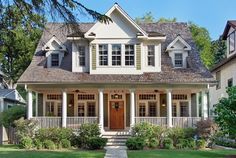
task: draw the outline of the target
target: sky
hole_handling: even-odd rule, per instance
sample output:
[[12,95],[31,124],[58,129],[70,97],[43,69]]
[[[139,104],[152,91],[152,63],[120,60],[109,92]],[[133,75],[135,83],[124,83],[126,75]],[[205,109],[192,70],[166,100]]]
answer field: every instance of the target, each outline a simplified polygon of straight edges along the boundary
[[[212,40],[216,40],[222,34],[227,21],[228,20],[236,20],[236,0],[79,0],[82,4],[89,8],[97,11],[101,13],[106,13],[115,2],[117,2],[133,19],[136,17],[141,17],[148,12],[152,12],[152,14],[157,20],[161,17],[172,18],[176,17],[178,22],[188,22],[190,21],[208,29]],[[92,20],[88,16],[80,15],[81,22],[86,22]]]

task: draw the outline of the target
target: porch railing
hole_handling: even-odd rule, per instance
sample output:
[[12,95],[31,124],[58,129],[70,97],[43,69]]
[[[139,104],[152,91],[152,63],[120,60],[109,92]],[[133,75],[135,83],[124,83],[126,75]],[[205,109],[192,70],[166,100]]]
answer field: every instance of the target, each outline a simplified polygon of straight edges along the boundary
[[[32,119],[37,121],[38,123],[40,128],[49,128],[58,127],[62,127],[62,118],[60,117],[33,117]],[[80,124],[89,123],[97,123],[98,121],[98,117],[67,117],[67,126],[68,128],[77,129],[82,125]]]
[[180,127],[182,128],[195,127],[197,122],[201,120],[201,117],[173,117],[172,119],[173,127]]
[[50,128],[57,127],[61,127],[62,123],[62,118],[60,117],[33,117],[32,119],[37,121],[39,125],[40,128]]
[[67,126],[68,128],[77,129],[82,125],[80,124],[89,123],[98,123],[98,117],[67,117]]
[[[196,123],[201,120],[201,117],[172,117],[173,128],[174,127],[179,127],[184,128],[191,127],[195,127]],[[167,117],[135,117],[135,123],[147,122],[152,124],[157,125],[164,127],[167,127]]]
[[167,125],[167,117],[135,117],[135,123],[147,122],[155,125],[163,126],[163,127]]

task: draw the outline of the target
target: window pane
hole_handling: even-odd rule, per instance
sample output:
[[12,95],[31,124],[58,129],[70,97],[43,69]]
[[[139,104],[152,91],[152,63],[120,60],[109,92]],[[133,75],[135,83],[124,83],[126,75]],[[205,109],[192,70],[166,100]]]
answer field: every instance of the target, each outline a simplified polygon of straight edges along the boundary
[[182,53],[176,53],[175,56],[175,67],[183,67],[183,58]]
[[157,116],[157,113],[156,102],[148,102],[149,110],[149,116],[152,117]]
[[113,45],[112,46],[112,65],[115,65],[113,66],[117,65],[121,65],[121,45],[119,44],[115,44]]
[[59,66],[59,54],[51,54],[51,66]]
[[108,45],[104,44],[105,45],[99,45],[99,65],[106,65],[104,66],[108,65]]
[[233,79],[232,78],[228,80],[228,87],[232,87],[233,85]]
[[85,112],[84,103],[78,103],[78,116],[85,116]]
[[79,58],[78,56],[79,60],[79,66],[85,66],[85,46],[79,46],[78,48],[79,54]]
[[188,106],[188,102],[180,102],[180,117],[186,117],[190,116],[187,114],[189,113]]
[[221,71],[217,71],[216,74],[216,78],[217,82],[216,89],[220,89],[221,87]]
[[58,112],[57,110],[58,113],[58,116],[62,116],[62,107],[61,103],[59,103],[57,104],[58,108]]
[[139,116],[142,117],[146,116],[146,110],[145,103],[140,103],[139,106]]
[[125,65],[134,65],[134,45],[125,45]]
[[96,111],[95,102],[88,102],[87,105],[87,113],[89,114],[86,114],[90,117],[95,117],[96,115]]
[[235,32],[232,32],[229,36],[229,54],[233,52],[235,49]]
[[177,117],[177,107],[176,103],[173,103],[172,106],[172,115],[173,117]]
[[153,45],[149,45],[147,46],[148,48],[148,58],[147,56],[148,60],[148,66],[155,66],[155,46]]

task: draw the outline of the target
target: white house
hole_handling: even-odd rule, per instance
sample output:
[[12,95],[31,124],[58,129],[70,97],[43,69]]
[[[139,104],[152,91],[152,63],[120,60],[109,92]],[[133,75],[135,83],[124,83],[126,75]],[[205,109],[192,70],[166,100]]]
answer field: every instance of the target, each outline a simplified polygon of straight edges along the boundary
[[[214,84],[215,80],[210,73],[203,65],[200,60],[199,53],[196,48],[187,24],[178,22],[168,23],[145,23],[137,24],[118,4],[114,4],[106,14],[113,20],[108,24],[98,22],[94,23],[81,23],[77,25],[78,30],[69,29],[64,23],[48,23],[40,40],[31,63],[18,81],[18,85],[25,86],[28,92],[28,118],[39,120],[41,127],[59,127],[78,128],[80,124],[87,122],[95,122],[99,123],[102,133],[112,130],[116,130],[123,131],[128,130],[136,123],[146,121],[151,123],[170,127],[174,126],[187,127],[192,127],[201,117],[208,118],[207,93],[209,85]],[[199,95],[202,95],[202,107],[201,109],[197,99]],[[33,106],[32,97],[35,93],[37,101],[35,106]],[[32,115],[33,107],[36,107],[36,115]]]
[[236,32],[235,34],[236,26],[236,20],[232,20],[234,21],[228,21],[224,30],[222,37],[222,39],[226,41],[227,49],[226,58],[224,59],[219,63],[214,66],[211,70],[212,74],[217,81],[219,83],[215,86],[210,88],[210,108],[213,109],[213,106],[218,103],[219,99],[223,97],[227,97],[226,88],[235,85],[236,81],[236,41]]

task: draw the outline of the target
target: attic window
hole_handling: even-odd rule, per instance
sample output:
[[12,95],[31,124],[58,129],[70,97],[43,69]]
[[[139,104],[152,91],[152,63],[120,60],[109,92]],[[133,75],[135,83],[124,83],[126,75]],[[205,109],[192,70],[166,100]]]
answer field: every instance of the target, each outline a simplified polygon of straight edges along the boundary
[[50,49],[51,48],[47,46],[46,49]]
[[175,53],[174,57],[174,61],[175,67],[179,68],[183,67],[183,54],[181,53]]
[[59,65],[59,54],[51,54],[51,66],[54,67],[58,67]]

